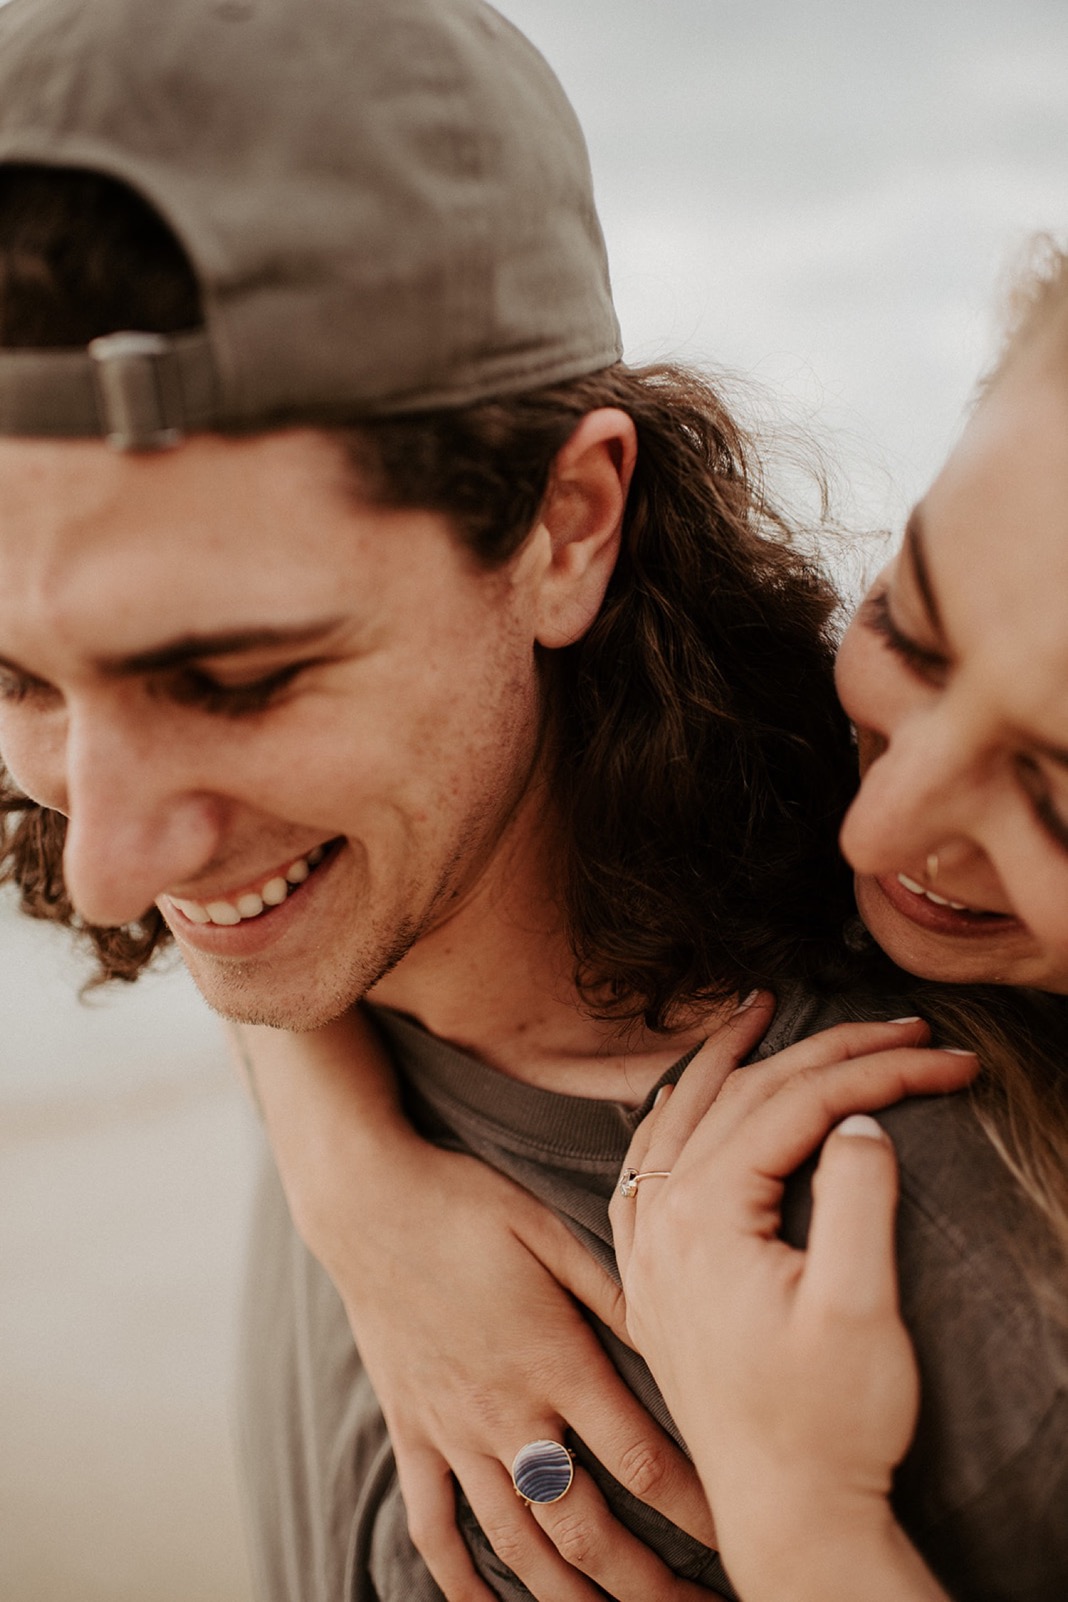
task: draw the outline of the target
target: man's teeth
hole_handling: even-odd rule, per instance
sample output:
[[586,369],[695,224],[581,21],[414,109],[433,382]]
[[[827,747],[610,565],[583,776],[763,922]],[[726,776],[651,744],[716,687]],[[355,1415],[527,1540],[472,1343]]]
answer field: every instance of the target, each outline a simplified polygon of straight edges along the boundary
[[898,882],[913,894],[923,896],[937,906],[947,906],[954,910],[975,910],[969,908],[964,904],[944,898],[929,890],[903,873],[897,873]]
[[266,908],[278,906],[287,899],[291,889],[303,883],[322,859],[325,848],[317,845],[304,856],[296,859],[280,874],[271,877],[260,886],[259,890],[246,892],[232,900],[218,899],[206,904],[187,899],[171,898],[172,904],[193,923],[233,926],[261,915]]

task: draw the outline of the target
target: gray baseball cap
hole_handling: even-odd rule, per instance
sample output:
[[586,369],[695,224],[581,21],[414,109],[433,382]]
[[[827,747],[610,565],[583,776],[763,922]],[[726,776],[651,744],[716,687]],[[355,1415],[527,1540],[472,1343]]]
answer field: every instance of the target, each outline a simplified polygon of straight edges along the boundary
[[195,429],[233,430],[454,407],[596,371],[619,359],[620,345],[585,145],[574,113],[546,62],[514,27],[481,0],[12,0],[0,5],[0,162],[84,168],[124,181],[155,208],[183,244],[200,283],[205,326],[176,336],[121,330],[78,350],[0,349],[0,435],[98,437],[132,448],[166,445]]

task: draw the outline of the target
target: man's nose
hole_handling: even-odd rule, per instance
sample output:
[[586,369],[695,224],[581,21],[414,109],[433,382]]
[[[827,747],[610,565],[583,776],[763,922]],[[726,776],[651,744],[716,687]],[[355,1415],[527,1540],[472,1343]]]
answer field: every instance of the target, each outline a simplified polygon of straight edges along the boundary
[[89,715],[71,718],[66,747],[66,804],[69,818],[63,864],[66,887],[77,912],[88,922],[101,926],[116,926],[139,919],[162,892],[195,877],[215,853],[219,837],[222,802],[202,786],[202,775],[162,728],[142,719]]

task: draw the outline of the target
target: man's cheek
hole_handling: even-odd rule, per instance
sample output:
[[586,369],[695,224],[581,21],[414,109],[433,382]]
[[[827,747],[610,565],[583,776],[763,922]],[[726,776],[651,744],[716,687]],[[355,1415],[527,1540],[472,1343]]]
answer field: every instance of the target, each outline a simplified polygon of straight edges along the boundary
[[21,794],[40,805],[65,814],[69,811],[61,742],[45,739],[33,741],[6,727],[0,718],[0,763],[11,781]]

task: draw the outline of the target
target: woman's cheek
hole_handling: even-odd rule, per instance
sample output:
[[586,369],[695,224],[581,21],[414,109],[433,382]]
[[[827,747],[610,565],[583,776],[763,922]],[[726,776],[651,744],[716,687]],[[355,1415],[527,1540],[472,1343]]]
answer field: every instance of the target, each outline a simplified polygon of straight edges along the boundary
[[888,741],[882,734],[863,725],[856,725],[856,732],[858,765],[859,773],[862,779],[871,767],[888,748]]
[[873,729],[879,727],[878,705],[880,701],[877,659],[885,654],[855,618],[843,638],[837,657],[835,671],[837,693],[846,713],[859,729]]

